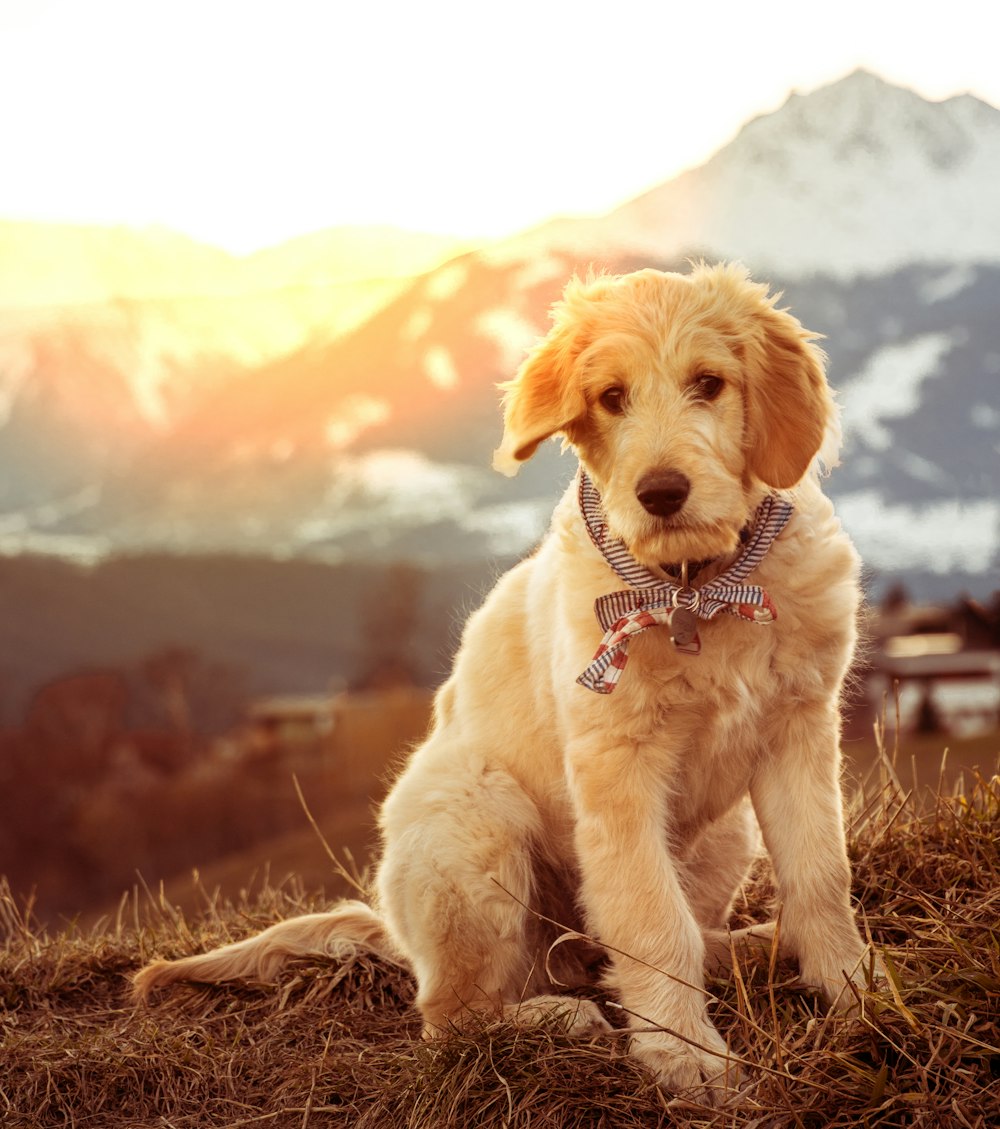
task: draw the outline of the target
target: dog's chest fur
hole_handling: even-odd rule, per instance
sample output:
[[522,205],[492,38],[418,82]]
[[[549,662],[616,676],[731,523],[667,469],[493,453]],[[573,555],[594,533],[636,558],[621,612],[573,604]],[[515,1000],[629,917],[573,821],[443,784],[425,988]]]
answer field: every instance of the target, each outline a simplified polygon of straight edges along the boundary
[[762,719],[777,706],[773,676],[768,676],[769,656],[775,641],[761,637],[764,628],[735,620],[701,625],[702,655],[694,656],[675,652],[665,630],[655,629],[636,639],[619,688],[596,704],[611,732],[627,733],[634,755],[655,761],[661,766],[660,780],[675,834],[683,840],[695,834],[702,826],[726,813],[746,792],[761,750]]
[[[573,706],[564,713],[569,731],[601,730],[609,734],[609,745],[619,734],[639,755],[660,759],[661,779],[674,834],[681,840],[692,838],[709,822],[720,817],[746,794],[760,759],[769,756],[768,735],[771,720],[810,701],[836,699],[855,638],[857,560],[826,499],[811,485],[800,495],[798,517],[752,579],[766,587],[779,611],[776,623],[757,624],[722,612],[711,622],[700,621],[701,653],[693,656],[675,650],[665,628],[651,628],[631,640],[628,664],[613,695],[596,695],[573,685],[567,669],[565,692],[573,696]],[[600,632],[590,624],[592,597],[609,578],[595,570],[593,588],[582,583],[566,598],[583,657]]]

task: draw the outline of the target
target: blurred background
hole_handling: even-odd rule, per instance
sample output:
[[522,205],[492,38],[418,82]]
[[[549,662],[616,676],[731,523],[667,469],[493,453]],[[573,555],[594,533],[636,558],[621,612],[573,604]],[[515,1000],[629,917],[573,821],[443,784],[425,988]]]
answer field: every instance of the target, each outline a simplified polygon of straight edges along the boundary
[[683,268],[688,256],[740,259],[821,334],[843,414],[845,451],[827,486],[866,562],[869,646],[850,707],[845,747],[852,776],[875,760],[873,726],[884,705],[900,773],[927,782],[995,764],[1000,716],[1000,79],[985,8],[976,3],[693,4],[624,0],[610,12],[573,3],[307,2],[0,0],[0,666],[0,871],[43,920],[98,914],[139,881],[184,903],[295,873],[307,884],[327,881],[330,866],[296,796],[293,774],[331,844],[364,861],[372,841],[371,809],[396,758],[426,727],[431,689],[445,677],[460,624],[501,571],[535,544],[574,466],[552,443],[512,481],[488,469],[500,433],[496,389],[547,326],[547,310],[574,269]]

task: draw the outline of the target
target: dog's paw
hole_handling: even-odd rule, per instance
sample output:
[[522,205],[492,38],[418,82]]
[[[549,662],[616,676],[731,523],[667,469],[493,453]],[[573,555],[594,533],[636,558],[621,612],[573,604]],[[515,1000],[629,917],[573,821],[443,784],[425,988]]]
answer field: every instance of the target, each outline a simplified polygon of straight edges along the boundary
[[613,1030],[594,1001],[554,995],[534,997],[516,1005],[508,1005],[505,1009],[506,1016],[518,1026],[526,1027],[543,1025],[564,1034],[584,1038],[605,1034]]
[[661,1032],[642,1032],[632,1035],[629,1053],[651,1071],[662,1089],[675,1096],[703,1106],[720,1106],[740,1083],[739,1070],[718,1033],[712,1026],[703,1023],[690,1037],[691,1041]]
[[588,1037],[610,1033],[613,1029],[611,1025],[605,1018],[596,1004],[587,1000],[574,1001],[576,1006],[564,1009],[559,1015],[559,1019],[566,1033],[578,1037]]
[[865,992],[878,992],[885,987],[885,971],[880,960],[868,947],[860,945],[850,951],[802,966],[801,977],[802,981],[822,994],[831,1012],[849,1017],[858,1013],[860,1002]]

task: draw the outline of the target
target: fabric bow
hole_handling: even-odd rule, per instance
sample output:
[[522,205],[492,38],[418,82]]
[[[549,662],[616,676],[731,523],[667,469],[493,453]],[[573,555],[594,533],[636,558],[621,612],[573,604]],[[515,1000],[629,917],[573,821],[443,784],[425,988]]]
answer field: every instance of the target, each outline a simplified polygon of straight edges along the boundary
[[589,477],[581,468],[579,490],[579,506],[592,541],[618,576],[631,587],[607,594],[595,600],[595,614],[605,634],[588,668],[576,679],[582,686],[598,693],[612,693],[627,663],[630,638],[653,626],[670,626],[676,648],[684,653],[697,655],[701,648],[695,618],[709,621],[723,611],[758,624],[772,623],[778,616],[774,605],[764,588],[742,583],[761,562],[795,510],[787,500],[769,494],[756,510],[741,556],[720,575],[697,589],[663,580],[631,556],[622,541],[611,537],[602,513],[600,494]]

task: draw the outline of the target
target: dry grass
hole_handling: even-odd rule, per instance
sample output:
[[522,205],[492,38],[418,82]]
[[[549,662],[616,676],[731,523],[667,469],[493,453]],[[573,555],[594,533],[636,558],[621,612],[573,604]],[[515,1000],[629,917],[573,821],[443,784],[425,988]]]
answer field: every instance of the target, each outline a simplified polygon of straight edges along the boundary
[[[763,1127],[960,1126],[983,1129],[1000,1123],[1000,779],[973,778],[962,795],[906,796],[886,760],[855,802],[851,839],[861,920],[885,960],[891,982],[881,995],[863,997],[860,1018],[827,1019],[815,999],[796,984],[792,966],[744,959],[730,979],[712,982],[714,1015],[734,1054],[746,1062],[746,1085],[729,1107],[714,1112],[667,1100],[625,1053],[621,1036],[581,1045],[550,1031],[522,1032],[494,1023],[428,1045],[418,1041],[410,980],[397,969],[362,958],[346,966],[300,961],[277,985],[181,989],[151,1009],[134,1010],[128,1002],[128,974],[153,955],[181,954],[250,932],[278,918],[317,908],[317,899],[292,888],[269,888],[238,905],[211,904],[189,919],[149,896],[126,898],[117,918],[90,932],[42,933],[7,895],[0,899],[0,1123],[6,1126],[263,1127],[344,1126],[395,1129],[687,1126]],[[746,890],[739,923],[766,918],[772,887],[764,866]]]

